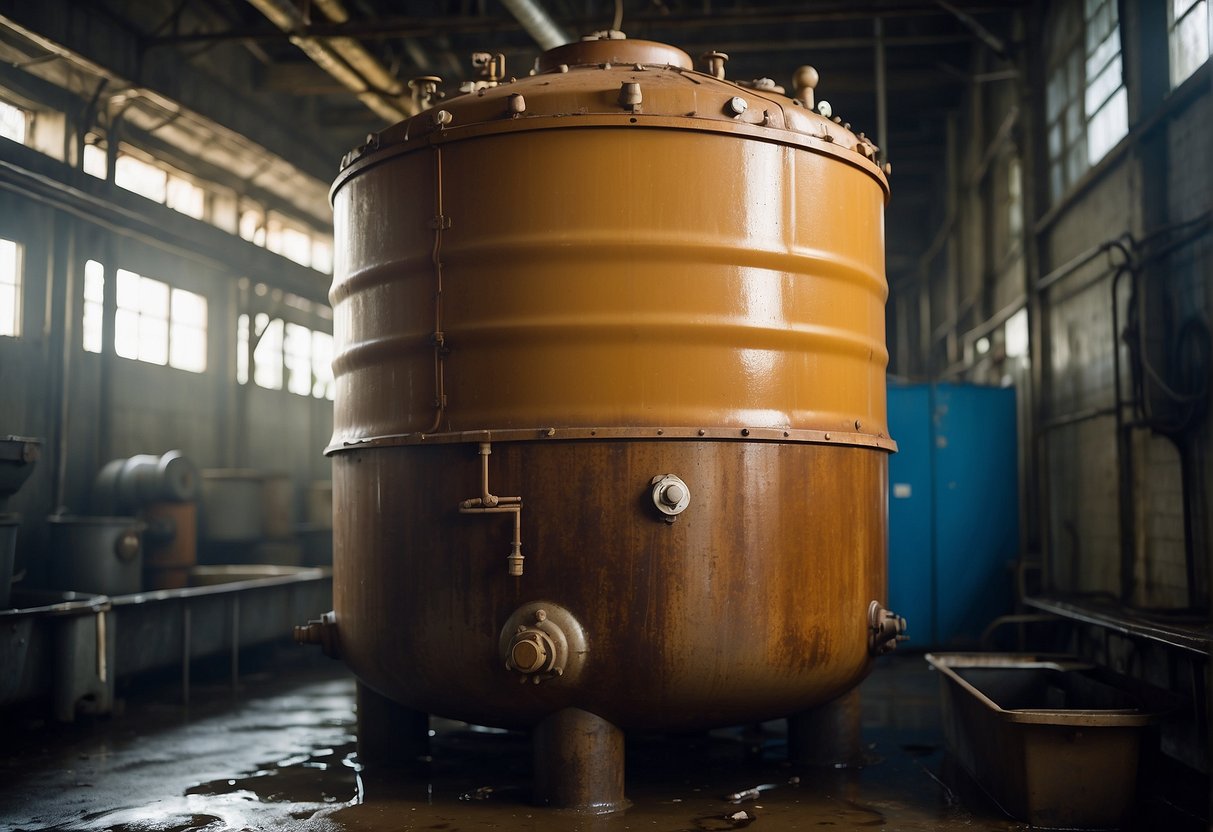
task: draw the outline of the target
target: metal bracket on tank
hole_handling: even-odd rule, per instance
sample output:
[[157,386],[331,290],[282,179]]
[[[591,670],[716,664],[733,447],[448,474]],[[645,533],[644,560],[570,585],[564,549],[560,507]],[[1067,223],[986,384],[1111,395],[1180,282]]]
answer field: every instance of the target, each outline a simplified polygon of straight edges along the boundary
[[489,466],[488,459],[491,452],[491,443],[483,442],[478,445],[481,458],[481,497],[463,500],[459,505],[459,513],[464,514],[512,514],[514,517],[511,553],[507,558],[509,576],[519,577],[523,574],[523,557],[521,553],[521,539],[520,524],[522,505],[522,499],[519,495],[511,497],[494,495],[489,490]]

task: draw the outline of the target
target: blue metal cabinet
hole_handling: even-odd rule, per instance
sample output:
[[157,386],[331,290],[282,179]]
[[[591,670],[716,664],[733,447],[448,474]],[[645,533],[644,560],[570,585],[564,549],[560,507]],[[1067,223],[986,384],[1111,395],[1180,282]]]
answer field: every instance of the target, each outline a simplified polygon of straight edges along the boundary
[[951,384],[907,385],[892,383],[889,388],[889,434],[898,442],[899,452],[890,459],[889,576],[889,607],[909,620],[910,646],[923,649],[976,643],[984,627],[996,617],[1010,611],[1013,597],[1011,564],[1018,553],[1018,492],[1016,410],[1014,389]]

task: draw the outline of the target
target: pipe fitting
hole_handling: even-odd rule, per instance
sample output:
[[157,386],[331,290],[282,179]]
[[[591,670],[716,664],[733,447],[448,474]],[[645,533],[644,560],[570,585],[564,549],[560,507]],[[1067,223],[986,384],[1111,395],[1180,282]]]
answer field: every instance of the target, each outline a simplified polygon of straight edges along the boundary
[[340,658],[340,651],[335,612],[331,611],[323,614],[319,619],[309,620],[306,625],[295,625],[294,630],[294,637],[296,642],[301,645],[317,645],[321,647],[324,654],[331,658]]
[[873,600],[869,606],[868,615],[868,647],[870,655],[877,656],[892,652],[898,643],[908,640],[907,632],[908,626],[904,618],[885,608],[877,601]]
[[522,684],[536,684],[560,678],[572,679],[581,671],[587,651],[585,635],[578,621],[567,609],[551,602],[532,602],[521,607],[508,618],[499,634],[499,653],[505,668]]

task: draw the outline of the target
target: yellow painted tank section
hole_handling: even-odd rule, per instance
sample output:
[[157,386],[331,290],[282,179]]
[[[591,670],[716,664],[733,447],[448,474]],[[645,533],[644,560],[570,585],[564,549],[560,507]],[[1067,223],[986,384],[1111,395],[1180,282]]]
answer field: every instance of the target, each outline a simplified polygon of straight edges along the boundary
[[[332,294],[340,352],[335,363],[338,387],[334,447],[371,438],[430,432],[588,427],[749,427],[887,434],[885,408],[883,209],[886,192],[875,165],[845,161],[834,143],[818,151],[810,140],[782,141],[777,131],[740,123],[695,130],[695,120],[650,117],[646,118],[576,116],[420,133],[412,126],[402,145],[361,162],[334,189],[337,260]],[[435,373],[434,332],[442,332],[441,379]],[[498,105],[473,95],[467,106],[483,114]],[[436,406],[439,385],[447,398],[441,415]],[[649,83],[659,73],[635,74]]]
[[[571,136],[564,130],[507,134],[442,148],[444,212],[452,224],[442,237],[447,429],[466,430],[559,426],[729,425],[853,431],[856,419],[871,433],[884,433],[884,367],[883,193],[865,173],[822,156],[778,144],[737,140],[726,135],[615,129]],[[346,346],[337,362],[340,401],[360,398],[356,422],[337,426],[341,439],[428,431],[435,413],[431,333],[435,332],[432,197],[436,151],[428,149],[393,159],[338,192],[337,227],[353,230],[332,296]],[[389,388],[400,396],[374,395]]]

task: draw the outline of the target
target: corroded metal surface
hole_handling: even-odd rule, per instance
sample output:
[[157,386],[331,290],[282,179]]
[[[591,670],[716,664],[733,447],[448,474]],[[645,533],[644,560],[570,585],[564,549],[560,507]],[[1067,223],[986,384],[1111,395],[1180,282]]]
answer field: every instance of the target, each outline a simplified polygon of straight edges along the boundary
[[[868,670],[868,604],[884,595],[886,455],[878,450],[770,443],[569,441],[495,444],[492,456],[493,487],[523,497],[523,577],[507,575],[512,519],[459,515],[458,502],[478,490],[480,463],[475,446],[451,445],[385,448],[336,454],[333,483],[344,507],[335,516],[334,604],[344,659],[362,680],[411,708],[489,725],[526,726],[565,706],[588,710],[624,728],[693,728],[787,715],[833,698],[858,682]],[[531,601],[555,602],[577,616],[589,643],[578,677],[521,685],[500,657],[500,630],[517,608]],[[671,523],[652,505],[650,478],[670,472],[682,477],[695,495],[689,507]]]

